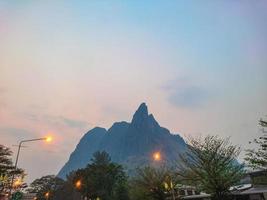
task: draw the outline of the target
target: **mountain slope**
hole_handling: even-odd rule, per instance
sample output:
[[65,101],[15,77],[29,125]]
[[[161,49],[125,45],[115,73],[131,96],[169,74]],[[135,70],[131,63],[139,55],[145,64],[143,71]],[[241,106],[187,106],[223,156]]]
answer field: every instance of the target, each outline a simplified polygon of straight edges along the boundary
[[153,164],[152,156],[154,152],[160,152],[162,156],[162,162],[168,165],[173,165],[178,159],[179,153],[183,153],[186,149],[186,145],[183,139],[178,135],[171,134],[169,130],[160,126],[152,114],[148,114],[148,110],[146,104],[142,103],[134,115],[131,123],[125,122],[115,122],[110,129],[106,130],[103,128],[95,128],[86,133],[79,143],[67,162],[59,172],[58,176],[64,178],[70,172],[79,168],[85,167],[90,160],[94,152],[100,150],[100,151],[104,150],[109,153],[113,161],[123,164],[128,170],[131,170],[138,166],[141,166],[149,164]]

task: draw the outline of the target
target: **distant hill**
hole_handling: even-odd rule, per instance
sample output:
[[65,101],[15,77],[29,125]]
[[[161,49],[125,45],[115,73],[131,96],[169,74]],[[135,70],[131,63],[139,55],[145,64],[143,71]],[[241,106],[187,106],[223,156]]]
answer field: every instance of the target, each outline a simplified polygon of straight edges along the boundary
[[58,177],[65,178],[68,173],[79,168],[83,168],[89,163],[93,153],[99,150],[108,152],[112,159],[112,161],[119,163],[125,166],[128,171],[134,170],[137,166],[152,165],[157,164],[153,160],[153,152],[160,152],[162,158],[161,162],[169,166],[173,166],[179,157],[179,153],[182,153],[186,151],[186,144],[182,137],[177,134],[171,134],[169,130],[160,126],[152,114],[148,114],[148,110],[146,104],[143,102],[135,113],[131,122],[115,122],[109,130],[99,127],[94,128],[86,133],[81,139],[67,162],[59,172]]

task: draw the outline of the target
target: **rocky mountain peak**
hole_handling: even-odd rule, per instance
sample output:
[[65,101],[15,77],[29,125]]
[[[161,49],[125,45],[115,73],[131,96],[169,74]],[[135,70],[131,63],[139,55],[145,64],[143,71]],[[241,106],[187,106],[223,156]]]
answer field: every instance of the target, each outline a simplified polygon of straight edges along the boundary
[[144,103],[140,104],[140,105],[135,113],[133,117],[133,121],[135,118],[147,118],[148,114],[148,109],[146,103]]
[[137,110],[134,115],[131,123],[125,122],[115,122],[109,129],[99,128],[95,128],[87,132],[71,154],[67,162],[59,172],[58,176],[65,179],[67,174],[74,170],[85,167],[90,161],[94,152],[99,151],[105,151],[110,154],[112,161],[117,162],[126,167],[130,174],[136,167],[140,167],[152,164],[151,159],[151,154],[155,151],[161,151],[162,155],[165,156],[165,161],[168,166],[174,165],[179,158],[178,154],[186,151],[186,145],[183,139],[179,136],[173,135],[165,128],[161,127],[152,114],[148,114],[148,109],[146,104],[142,103]]
[[132,120],[131,125],[132,126],[135,128],[142,130],[145,130],[147,133],[147,130],[151,130],[152,131],[160,127],[158,123],[155,119],[153,115],[152,114],[148,114],[148,109],[146,104],[144,103],[142,103],[137,110],[134,115]]
[[149,116],[148,113],[148,109],[146,104],[144,103],[142,103],[137,110],[133,116],[133,118],[131,124],[137,126],[137,127],[141,125],[142,123],[143,125],[143,122],[147,120]]

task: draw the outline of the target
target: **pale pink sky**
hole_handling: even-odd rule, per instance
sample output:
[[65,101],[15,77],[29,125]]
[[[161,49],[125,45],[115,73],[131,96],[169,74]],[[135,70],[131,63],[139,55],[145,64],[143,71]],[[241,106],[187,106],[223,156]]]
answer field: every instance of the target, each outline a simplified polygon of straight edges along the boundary
[[266,116],[267,110],[267,78],[267,49],[266,4],[264,0],[252,1],[231,1],[215,2],[211,0],[200,3],[190,1],[148,1],[144,2],[126,1],[74,1],[26,1],[0,1],[0,143],[10,147],[15,151],[16,147],[12,146],[22,139],[41,137],[51,132],[56,139],[49,145],[38,143],[27,144],[28,147],[22,150],[19,166],[26,169],[29,181],[46,174],[56,174],[66,161],[83,134],[95,126],[108,128],[116,121],[130,121],[133,113],[141,102],[145,102],[160,124],[171,131],[183,135],[218,134],[224,137],[231,136],[234,143],[246,148],[249,141],[260,133],[257,124],[258,119]]

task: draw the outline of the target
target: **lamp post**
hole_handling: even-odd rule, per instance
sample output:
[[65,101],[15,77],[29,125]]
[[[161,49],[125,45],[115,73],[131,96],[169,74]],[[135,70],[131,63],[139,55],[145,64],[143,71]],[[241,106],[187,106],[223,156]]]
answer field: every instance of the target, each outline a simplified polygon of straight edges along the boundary
[[170,175],[170,183],[172,194],[172,199],[175,200],[176,199],[175,196],[174,188],[172,178]]
[[[161,153],[158,151],[156,152],[154,152],[153,155],[153,160],[157,162],[161,161],[162,159]],[[170,177],[169,175],[170,181],[170,186],[172,195],[172,199],[175,200],[176,199],[175,196],[173,184],[171,175]]]
[[157,152],[154,152],[153,156],[153,160],[156,161],[161,161],[162,157],[161,159],[161,154],[158,150]]
[[82,184],[81,180],[77,180],[75,184],[75,187],[78,189],[80,189]]
[[48,192],[46,192],[45,195],[46,200],[49,200],[50,193]]
[[[48,142],[52,141],[52,138],[50,137],[47,137],[43,138],[39,138],[35,139],[23,140],[19,142],[18,149],[16,157],[15,164],[14,169],[15,167],[15,171],[16,173],[18,161],[20,153],[21,148],[23,143],[30,142],[39,141],[43,140]],[[13,173],[11,180],[10,188],[9,192],[9,196],[11,196],[13,184],[14,182],[14,178],[15,174]]]
[[[82,182],[80,178],[79,181],[78,179],[75,183],[75,188],[78,190],[80,190],[82,186]],[[81,200],[83,200],[83,198],[82,193],[80,197],[81,197]]]

